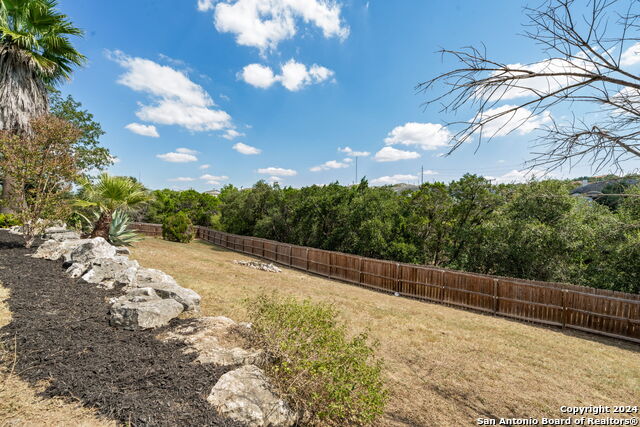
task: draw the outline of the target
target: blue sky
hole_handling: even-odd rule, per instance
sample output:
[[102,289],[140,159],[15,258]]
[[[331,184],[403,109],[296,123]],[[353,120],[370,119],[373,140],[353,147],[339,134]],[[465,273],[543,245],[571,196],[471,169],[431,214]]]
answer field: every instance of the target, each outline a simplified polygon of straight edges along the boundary
[[[338,181],[347,185],[355,180],[354,154],[358,153],[358,175],[375,184],[418,181],[421,166],[427,171],[426,179],[449,181],[469,172],[497,178],[502,181],[519,179],[523,161],[528,157],[537,122],[508,135],[497,137],[477,151],[475,145],[469,143],[447,158],[440,155],[447,151],[445,119],[435,107],[424,108],[425,95],[414,92],[415,85],[453,67],[453,62],[443,61],[437,50],[485,43],[491,56],[507,63],[528,63],[545,59],[536,46],[520,35],[525,18],[520,1],[472,1],[294,0],[150,0],[94,2],[83,0],[61,0],[59,8],[87,33],[75,43],[90,60],[61,90],[71,94],[96,116],[106,132],[102,141],[119,160],[110,173],[139,177],[149,188],[163,188],[209,190],[229,183],[246,188],[262,178],[297,187]],[[591,173],[587,164],[561,174],[571,176]]]

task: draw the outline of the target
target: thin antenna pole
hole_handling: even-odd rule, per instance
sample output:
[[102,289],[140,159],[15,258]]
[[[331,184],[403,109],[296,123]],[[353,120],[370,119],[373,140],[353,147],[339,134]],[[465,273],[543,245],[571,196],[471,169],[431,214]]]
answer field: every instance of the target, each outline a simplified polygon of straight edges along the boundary
[[358,182],[358,158],[356,155],[355,160],[355,183],[357,186]]

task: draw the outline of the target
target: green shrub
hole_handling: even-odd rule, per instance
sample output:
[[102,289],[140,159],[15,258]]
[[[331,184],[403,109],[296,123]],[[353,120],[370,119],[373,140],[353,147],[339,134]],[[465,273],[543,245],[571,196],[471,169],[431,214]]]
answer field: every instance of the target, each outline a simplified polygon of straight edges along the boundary
[[194,238],[194,233],[192,223],[188,216],[183,212],[178,212],[177,214],[166,216],[163,222],[162,235],[165,240],[184,243],[190,242]]
[[350,338],[347,335],[345,325],[337,321],[338,312],[332,305],[312,303],[308,300],[298,301],[293,298],[283,298],[262,295],[247,301],[250,320],[253,325],[250,333],[252,341],[265,350],[268,356],[264,368],[281,394],[303,417],[304,424],[317,425],[361,425],[370,423],[383,413],[387,397],[387,393],[381,378],[382,361],[373,354],[377,343],[371,343],[365,332]]
[[21,223],[17,217],[15,215],[11,214],[0,214],[0,228],[7,228],[18,225],[21,225]]

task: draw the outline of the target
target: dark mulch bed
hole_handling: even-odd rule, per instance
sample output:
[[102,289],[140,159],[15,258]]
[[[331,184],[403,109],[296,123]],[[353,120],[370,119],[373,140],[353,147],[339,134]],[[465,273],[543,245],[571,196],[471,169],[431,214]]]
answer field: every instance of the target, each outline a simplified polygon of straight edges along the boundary
[[108,291],[65,277],[61,263],[24,256],[34,251],[20,247],[20,238],[0,230],[0,281],[12,292],[8,304],[13,316],[13,322],[0,330],[0,336],[11,349],[16,336],[18,358],[15,372],[32,385],[43,380],[49,384],[43,393],[45,397],[61,396],[95,409],[104,416],[131,425],[230,426],[235,424],[218,416],[205,401],[212,387],[227,369],[192,362],[195,356],[183,355],[181,344],[160,342],[153,337],[160,331],[131,332],[113,328],[108,325],[108,298],[121,294],[116,290]]

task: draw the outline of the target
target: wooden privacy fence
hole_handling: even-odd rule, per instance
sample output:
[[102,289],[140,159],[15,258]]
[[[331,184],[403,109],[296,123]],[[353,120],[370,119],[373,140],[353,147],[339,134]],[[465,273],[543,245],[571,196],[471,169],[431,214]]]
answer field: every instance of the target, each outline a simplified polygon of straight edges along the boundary
[[[541,282],[462,272],[427,266],[400,263],[299,246],[263,239],[226,233],[204,227],[196,226],[196,237],[222,247],[330,278],[377,290],[423,300],[472,309],[520,320],[573,329],[640,343],[640,295],[559,283]],[[150,236],[161,236],[162,226],[158,224],[134,223],[131,227]]]

